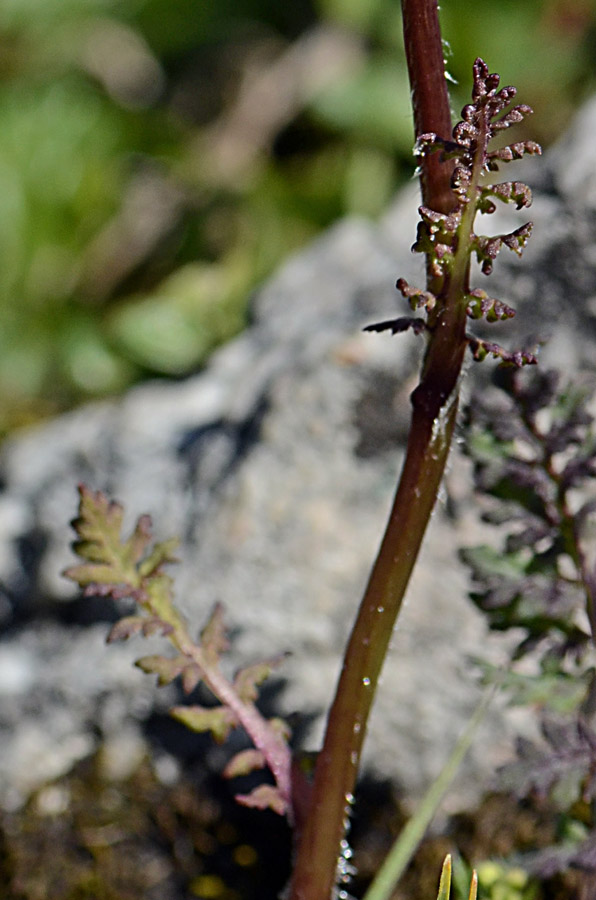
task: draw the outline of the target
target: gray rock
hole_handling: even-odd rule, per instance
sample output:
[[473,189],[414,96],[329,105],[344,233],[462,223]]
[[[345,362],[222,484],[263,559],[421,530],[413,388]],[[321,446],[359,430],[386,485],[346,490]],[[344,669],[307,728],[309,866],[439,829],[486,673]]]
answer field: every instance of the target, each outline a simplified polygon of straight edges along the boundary
[[[1,456],[0,531],[0,613],[6,626],[0,649],[0,801],[17,806],[31,789],[64,771],[103,740],[138,731],[153,708],[164,709],[171,694],[158,692],[130,662],[149,650],[139,643],[102,647],[105,631],[90,600],[87,623],[72,586],[59,575],[72,560],[68,522],[76,512],[76,484],[81,481],[124,502],[129,524],[143,511],[152,514],[158,538],[179,534],[182,544],[177,589],[181,608],[198,628],[217,599],[224,602],[235,635],[231,665],[290,649],[291,655],[281,673],[286,682],[279,699],[280,711],[319,714],[331,700],[343,647],[389,510],[407,430],[409,392],[413,388],[422,347],[415,337],[362,334],[362,326],[404,310],[393,286],[397,275],[422,285],[422,262],[408,251],[415,232],[417,196],[415,185],[404,190],[379,224],[347,219],[286,263],[256,297],[252,327],[214,355],[205,371],[181,383],[154,382],[134,389],[118,400],[91,405],[6,440]],[[388,659],[366,749],[366,765],[401,784],[414,801],[435,777],[480,696],[467,657],[482,650],[499,658],[501,647],[466,598],[467,579],[456,559],[457,546],[477,541],[479,526],[471,505],[467,465],[455,450],[445,484],[457,517],[439,501]],[[511,346],[535,334],[552,333],[544,358],[568,370],[592,363],[596,290],[596,217],[591,188],[580,205],[579,154],[596,139],[593,103],[572,128],[573,138],[515,175],[538,185],[533,212],[535,234],[523,262],[503,256],[488,284],[490,293],[519,307],[513,327],[493,326],[490,336]],[[496,764],[507,759],[515,726],[510,713],[493,708],[450,800],[452,808],[465,804],[485,785]],[[506,209],[486,223],[492,232],[518,226],[524,219]],[[467,382],[488,377],[491,363],[473,369]],[[316,747],[322,727],[318,716],[309,743]]]

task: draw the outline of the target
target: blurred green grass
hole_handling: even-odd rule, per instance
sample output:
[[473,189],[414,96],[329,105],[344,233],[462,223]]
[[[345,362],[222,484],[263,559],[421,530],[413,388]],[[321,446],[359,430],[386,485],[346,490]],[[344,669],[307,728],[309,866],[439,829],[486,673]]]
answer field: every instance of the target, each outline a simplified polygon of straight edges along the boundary
[[[211,0],[3,0],[0,13],[0,434],[88,399],[115,393],[146,377],[181,377],[200,368],[213,348],[243,328],[249,294],[283,258],[343,214],[378,215],[411,172],[412,131],[399,2],[387,0]],[[536,109],[528,134],[548,145],[560,134],[580,102],[596,87],[596,10],[590,0],[444,0],[441,12],[455,111],[466,102],[472,61],[479,54]]]

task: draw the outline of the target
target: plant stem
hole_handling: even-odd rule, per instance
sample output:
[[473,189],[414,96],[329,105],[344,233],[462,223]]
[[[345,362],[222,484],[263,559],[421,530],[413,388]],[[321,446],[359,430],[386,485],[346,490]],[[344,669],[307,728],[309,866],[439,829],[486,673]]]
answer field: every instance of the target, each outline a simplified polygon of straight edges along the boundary
[[[431,132],[449,138],[452,126],[447,82],[444,76],[444,58],[436,0],[402,0],[403,30],[414,116],[415,137]],[[451,166],[442,162],[436,154],[425,158],[422,168],[421,179],[422,198],[425,205],[440,212],[449,213],[453,206],[453,196],[450,185]]]
[[[465,303],[461,300],[467,284],[467,267],[459,267],[458,277],[441,279],[428,275],[428,286],[439,300],[428,321],[430,335],[420,383],[412,395],[413,413],[405,459],[391,514],[347,648],[334,702],[330,710],[324,744],[317,761],[309,813],[300,833],[289,900],[329,900],[333,897],[341,846],[345,833],[366,727],[379,676],[410,577],[433,508],[449,452],[458,403],[458,385],[465,348]],[[404,35],[413,97],[416,136],[431,131],[450,138],[451,121],[436,0],[403,0]],[[435,154],[423,158],[421,183],[424,205],[448,213],[456,204],[450,189],[451,166]]]

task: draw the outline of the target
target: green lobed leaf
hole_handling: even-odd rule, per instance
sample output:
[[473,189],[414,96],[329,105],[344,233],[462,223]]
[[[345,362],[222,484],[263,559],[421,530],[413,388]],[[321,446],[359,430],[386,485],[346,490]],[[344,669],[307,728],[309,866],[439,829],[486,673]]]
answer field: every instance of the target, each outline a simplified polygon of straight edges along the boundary
[[474,460],[483,465],[494,464],[501,464],[512,455],[515,446],[512,440],[502,440],[496,437],[492,430],[475,427],[468,431],[467,447]]
[[180,543],[179,538],[172,538],[162,542],[156,543],[150,553],[139,563],[138,570],[141,577],[147,577],[156,574],[159,569],[162,565],[179,562],[179,560],[174,554]]
[[272,660],[259,662],[248,666],[241,669],[236,673],[233,684],[235,692],[242,701],[248,703],[252,702],[258,697],[258,686],[264,682],[271,674],[274,669],[280,664],[284,657],[280,656]]
[[488,545],[479,545],[475,547],[464,548],[459,552],[464,562],[472,568],[475,577],[505,579],[518,579],[526,574],[528,563],[528,554],[522,551],[505,554]]
[[288,741],[291,735],[291,729],[284,719],[277,717],[273,717],[268,720],[268,724],[273,732],[278,735],[286,741]]
[[220,654],[224,651],[228,649],[229,643],[227,637],[224,621],[224,612],[222,604],[216,603],[208,620],[201,633],[201,644],[206,661],[209,666],[216,667],[218,666]]
[[[115,570],[113,565],[102,564],[98,563],[89,563],[69,567],[62,572],[63,576],[68,578],[76,583],[82,588],[92,587],[94,585],[115,586],[124,586],[122,581],[117,579]],[[74,544],[73,547],[79,555],[84,555],[85,551],[80,549],[80,544]],[[135,589],[131,586],[131,591]]]
[[259,750],[255,748],[249,748],[234,755],[224,769],[223,774],[225,778],[232,778],[246,775],[265,766],[266,760],[264,754]]
[[97,565],[72,567],[66,571],[67,577],[73,578],[82,586],[87,586],[95,582],[103,584],[129,584],[134,587],[138,586],[139,578],[136,568],[151,538],[151,519],[147,516],[140,517],[130,538],[122,540],[121,534],[123,515],[123,509],[120,504],[109,500],[102,491],[93,492],[84,485],[79,485],[79,514],[72,524],[79,538],[73,545],[75,552],[82,558]]
[[183,689],[187,694],[191,693],[197,686],[203,677],[199,666],[193,663],[189,663],[181,673]]
[[587,682],[594,674],[592,668],[583,677],[560,671],[557,667],[553,672],[543,671],[536,675],[532,675],[511,669],[507,670],[479,659],[473,659],[474,663],[482,670],[483,683],[497,682],[509,696],[511,705],[547,709],[554,713],[567,715],[577,710],[587,694]]
[[219,744],[224,742],[232,729],[238,725],[237,717],[229,707],[206,708],[199,706],[175,706],[169,711],[172,716],[192,730],[198,732],[211,731],[214,738]]
[[187,659],[182,655],[175,657],[167,657],[160,655],[149,655],[136,660],[135,665],[147,674],[154,674],[158,676],[158,685],[164,686],[170,683],[180,675],[187,663]]
[[148,577],[143,585],[147,596],[147,606],[153,615],[169,625],[175,632],[186,631],[186,620],[175,607],[172,593],[173,583],[172,579],[163,573],[159,573]]

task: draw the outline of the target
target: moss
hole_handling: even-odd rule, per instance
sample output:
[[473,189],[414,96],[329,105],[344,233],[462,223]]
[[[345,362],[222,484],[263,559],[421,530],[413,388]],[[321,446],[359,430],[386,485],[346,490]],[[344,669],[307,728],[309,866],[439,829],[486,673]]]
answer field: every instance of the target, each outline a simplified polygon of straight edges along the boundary
[[180,900],[198,896],[226,900],[275,897],[285,882],[289,860],[289,837],[279,818],[238,808],[215,780],[184,773],[174,786],[161,784],[149,762],[144,760],[125,782],[112,783],[103,776],[98,756],[79,764],[69,775],[37,792],[22,810],[0,816],[0,895],[7,900],[159,900]]

